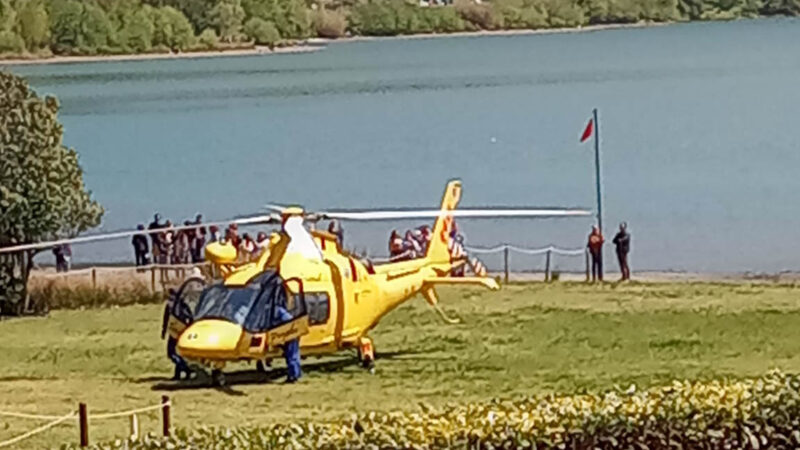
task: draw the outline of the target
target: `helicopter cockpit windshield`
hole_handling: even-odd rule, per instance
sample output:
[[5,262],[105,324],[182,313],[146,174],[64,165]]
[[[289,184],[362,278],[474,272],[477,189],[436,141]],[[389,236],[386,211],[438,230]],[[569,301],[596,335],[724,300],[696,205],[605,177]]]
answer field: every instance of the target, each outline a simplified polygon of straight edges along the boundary
[[280,306],[287,310],[287,293],[282,279],[273,272],[262,274],[244,286],[227,286],[221,283],[210,286],[203,293],[200,299],[194,316],[195,320],[208,319],[219,319],[228,321],[241,326],[249,332],[260,332],[265,331],[279,324],[277,317],[273,318],[273,308]]

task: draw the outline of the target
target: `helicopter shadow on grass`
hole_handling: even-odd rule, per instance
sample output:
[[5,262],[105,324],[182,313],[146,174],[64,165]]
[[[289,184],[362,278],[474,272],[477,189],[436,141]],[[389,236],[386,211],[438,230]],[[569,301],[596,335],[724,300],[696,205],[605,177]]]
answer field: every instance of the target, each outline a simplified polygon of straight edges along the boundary
[[[148,383],[155,382],[150,389],[154,391],[179,391],[212,388],[229,395],[240,396],[247,395],[241,391],[235,390],[232,386],[242,386],[262,384],[279,384],[286,376],[286,368],[278,368],[263,372],[253,369],[246,369],[224,373],[225,382],[223,386],[214,385],[210,376],[201,372],[196,378],[184,381],[172,381],[165,377],[145,377],[135,380],[140,383]],[[343,357],[335,359],[301,365],[303,372],[307,374],[315,373],[326,374],[332,374],[343,373],[344,369],[360,366],[359,360],[354,357]],[[376,359],[379,365],[381,360],[428,360],[433,358],[414,357],[425,353],[416,351],[395,351],[391,352],[376,353]]]
[[[150,388],[155,391],[177,391],[212,388],[221,392],[231,395],[241,396],[246,394],[233,388],[235,386],[241,386],[265,384],[279,384],[287,375],[285,368],[277,368],[263,372],[253,369],[238,370],[224,373],[225,382],[223,386],[214,385],[210,376],[201,373],[195,379],[184,381],[171,381],[156,377],[149,377],[137,380],[141,382],[159,381]],[[351,358],[338,358],[338,359],[309,364],[303,364],[302,369],[305,373],[335,373],[340,372],[345,368],[358,365],[358,360]]]

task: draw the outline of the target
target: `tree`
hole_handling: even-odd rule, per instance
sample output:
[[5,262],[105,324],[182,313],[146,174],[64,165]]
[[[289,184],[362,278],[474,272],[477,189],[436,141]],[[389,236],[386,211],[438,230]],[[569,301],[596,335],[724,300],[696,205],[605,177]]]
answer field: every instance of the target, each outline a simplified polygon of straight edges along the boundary
[[187,18],[179,11],[172,7],[167,6],[154,9],[152,18],[154,27],[153,38],[152,44],[158,46],[166,46],[173,50],[184,50],[190,47],[194,42],[194,38],[193,29]]
[[114,31],[111,23],[105,11],[100,7],[91,3],[85,3],[84,10],[82,28],[82,43],[87,46],[93,49],[102,49],[107,47],[110,43],[114,41]]
[[43,3],[41,0],[31,0],[26,2],[19,12],[18,20],[20,29],[20,34],[29,50],[36,50],[46,45],[49,41],[49,30],[48,15]]
[[118,33],[120,43],[124,50],[138,52],[145,52],[150,50],[152,46],[152,38],[154,31],[154,26],[151,20],[151,7],[147,5],[141,8],[125,11],[121,19],[122,27]]
[[220,0],[210,12],[210,16],[211,24],[217,29],[220,39],[225,42],[232,42],[236,40],[240,37],[242,28],[242,23],[245,17],[245,13],[240,0]]
[[345,15],[339,11],[330,11],[323,8],[320,9],[312,13],[312,23],[317,36],[325,38],[339,38],[344,36],[347,26],[347,20]]
[[9,31],[0,31],[0,54],[7,53],[14,54],[18,54],[23,52],[25,48],[25,44],[22,38],[13,32]]
[[218,37],[215,31],[210,28],[206,28],[208,29],[203,30],[198,37],[198,42],[201,47],[207,49],[214,49],[218,44]]
[[244,26],[244,33],[257,44],[266,45],[272,48],[280,41],[281,37],[277,29],[273,23],[265,21],[257,17],[253,17],[246,22]]
[[283,10],[286,22],[286,26],[277,28],[281,35],[287,38],[305,38],[309,36],[311,29],[311,21],[304,0],[287,0]]
[[13,32],[17,18],[17,13],[11,0],[0,0],[0,32]]
[[[0,72],[0,247],[71,237],[98,225],[104,210],[91,196],[84,186],[82,170],[75,150],[65,147],[62,142],[63,129],[57,118],[59,106],[55,97],[39,98],[26,81],[12,74]],[[0,253],[0,312],[21,311],[27,297],[27,284],[36,250],[27,250],[14,253]]]
[[55,53],[69,52],[73,49],[81,45],[83,7],[81,3],[75,0],[54,0],[50,6],[49,16],[50,22],[51,44]]

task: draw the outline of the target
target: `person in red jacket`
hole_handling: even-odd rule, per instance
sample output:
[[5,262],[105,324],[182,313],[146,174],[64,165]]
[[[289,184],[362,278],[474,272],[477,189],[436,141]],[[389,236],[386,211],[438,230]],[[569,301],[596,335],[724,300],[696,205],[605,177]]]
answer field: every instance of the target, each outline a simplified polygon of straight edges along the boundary
[[587,247],[590,253],[592,266],[592,281],[603,281],[602,251],[602,247],[604,242],[604,238],[597,226],[593,226],[592,231],[588,239]]

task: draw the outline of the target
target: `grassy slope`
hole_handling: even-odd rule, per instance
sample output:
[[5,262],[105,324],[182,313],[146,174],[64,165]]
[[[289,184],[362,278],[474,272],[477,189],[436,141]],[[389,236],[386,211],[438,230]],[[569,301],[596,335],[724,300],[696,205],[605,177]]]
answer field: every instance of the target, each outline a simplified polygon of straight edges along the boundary
[[[51,317],[0,322],[0,391],[0,409],[55,414],[72,409],[82,399],[96,412],[118,410],[155,403],[164,392],[173,397],[175,422],[178,426],[223,425],[337,417],[361,410],[416,409],[420,402],[437,404],[548,392],[595,391],[619,386],[660,384],[676,378],[740,377],[760,374],[775,366],[787,371],[800,371],[800,287],[768,285],[658,284],[595,287],[576,284],[540,285],[512,285],[497,293],[463,289],[442,290],[444,308],[463,317],[464,325],[444,326],[421,300],[414,300],[386,318],[374,333],[379,360],[377,373],[369,376],[350,357],[305,361],[306,378],[298,385],[282,385],[279,372],[273,378],[257,376],[241,363],[229,368],[232,386],[226,391],[195,387],[177,389],[165,380],[171,371],[158,336],[160,306],[138,306],[119,309],[53,312]],[[25,443],[32,448],[78,439],[75,427],[61,426]],[[93,440],[124,436],[128,421],[119,419],[95,424],[91,430]],[[31,422],[0,417],[0,441],[34,427]],[[144,430],[157,431],[156,416],[139,418]]]

